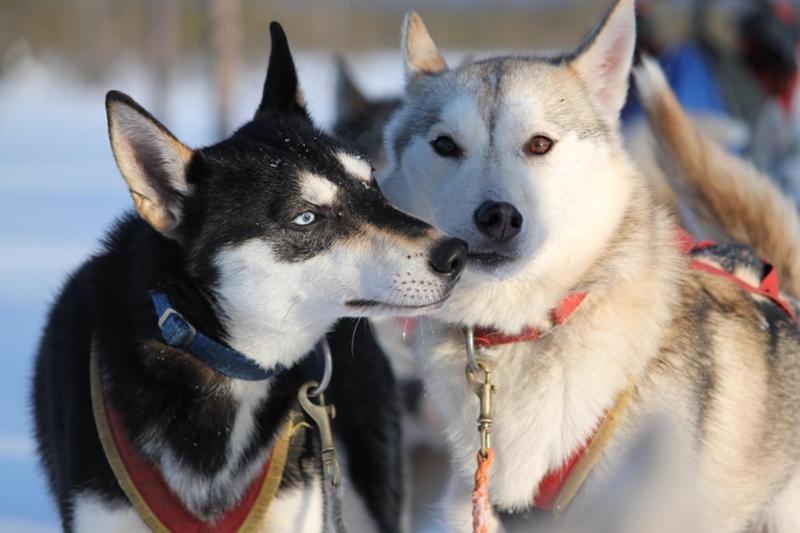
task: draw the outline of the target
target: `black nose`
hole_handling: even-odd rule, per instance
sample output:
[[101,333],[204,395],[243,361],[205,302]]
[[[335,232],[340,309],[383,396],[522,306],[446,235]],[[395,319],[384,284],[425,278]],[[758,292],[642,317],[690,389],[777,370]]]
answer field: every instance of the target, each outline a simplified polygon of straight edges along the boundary
[[437,272],[455,278],[460,275],[465,265],[468,251],[468,247],[465,242],[455,238],[448,238],[443,240],[435,246],[431,252],[429,264]]
[[489,237],[499,242],[505,242],[510,240],[518,234],[522,228],[523,218],[520,212],[511,204],[507,202],[503,202],[487,201],[478,208],[474,214],[475,223],[480,231]]

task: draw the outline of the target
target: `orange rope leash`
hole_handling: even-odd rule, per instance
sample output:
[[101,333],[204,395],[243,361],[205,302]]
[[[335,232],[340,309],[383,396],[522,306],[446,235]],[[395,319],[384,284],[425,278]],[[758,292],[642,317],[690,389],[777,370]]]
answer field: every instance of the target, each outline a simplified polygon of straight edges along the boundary
[[489,533],[489,521],[491,513],[491,506],[488,489],[489,487],[489,470],[494,458],[494,452],[492,448],[487,448],[485,457],[479,450],[477,457],[477,467],[475,475],[475,483],[472,495],[472,501],[473,509],[472,513],[473,523],[473,533]]

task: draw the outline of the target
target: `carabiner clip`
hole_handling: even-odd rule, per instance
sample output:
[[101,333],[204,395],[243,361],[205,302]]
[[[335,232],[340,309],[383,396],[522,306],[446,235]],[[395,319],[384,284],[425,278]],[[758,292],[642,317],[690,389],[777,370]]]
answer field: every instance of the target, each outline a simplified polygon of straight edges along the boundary
[[321,445],[321,457],[324,479],[329,481],[334,486],[338,486],[340,482],[340,470],[335,450],[331,422],[335,415],[335,407],[325,403],[324,394],[318,394],[319,404],[314,403],[310,398],[312,388],[319,390],[320,386],[316,381],[309,381],[302,385],[298,392],[298,401],[303,410],[315,423],[319,432]]
[[[492,412],[492,399],[495,388],[492,382],[492,372],[488,364],[479,361],[475,350],[474,339],[474,330],[470,327],[464,327],[465,339],[465,349],[467,357],[467,364],[465,370],[467,382],[469,386],[479,399],[480,406],[478,420],[478,429],[481,439],[480,453],[482,457],[486,457],[491,446]],[[479,372],[483,374],[483,380],[478,379]]]

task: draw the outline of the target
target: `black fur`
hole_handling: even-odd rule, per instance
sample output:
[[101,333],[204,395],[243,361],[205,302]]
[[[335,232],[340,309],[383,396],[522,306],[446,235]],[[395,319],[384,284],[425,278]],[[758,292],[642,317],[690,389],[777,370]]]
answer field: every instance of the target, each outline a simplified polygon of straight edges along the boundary
[[398,97],[392,97],[372,99],[366,97],[357,86],[352,78],[343,58],[339,57],[337,61],[336,106],[336,116],[332,129],[335,136],[366,156],[380,169],[385,163],[383,147],[384,128],[394,114],[402,106],[402,100]]
[[[212,291],[219,276],[212,259],[219,247],[253,238],[265,238],[285,262],[300,261],[315,254],[362,223],[376,224],[411,238],[426,232],[427,226],[389,207],[376,188],[348,180],[335,154],[343,146],[315,128],[296,99],[297,79],[283,30],[272,23],[273,51],[263,99],[255,118],[224,142],[195,152],[186,170],[191,196],[165,190],[181,208],[182,218],[173,238],[167,238],[135,216],[125,215],[109,233],[102,250],[69,278],[50,313],[37,356],[32,397],[41,458],[66,531],[73,529],[73,498],[81,491],[91,491],[111,502],[125,499],[103,454],[92,415],[89,381],[89,361],[92,339],[97,345],[105,387],[135,446],[145,445],[141,435],[156,435],[158,442],[171,448],[184,464],[200,474],[213,475],[223,466],[237,405],[227,389],[227,378],[202,365],[193,355],[162,343],[148,291],[154,289],[166,292],[175,308],[203,333],[224,343],[227,334],[217,313]],[[402,484],[397,392],[392,372],[366,326],[343,320],[330,336],[336,372],[328,397],[338,405],[334,429],[348,456],[353,482],[382,531],[398,531],[402,504]],[[256,431],[239,466],[241,471],[270,444],[304,380],[320,376],[315,358],[309,357],[275,380],[257,412]],[[339,184],[341,198],[336,212],[327,213],[314,232],[290,231],[286,224],[290,214],[305,210],[289,177],[300,167],[322,174]],[[313,431],[291,449],[281,490],[305,482],[320,473]],[[211,498],[200,512],[207,517],[218,516],[231,502]],[[121,103],[147,113],[122,93],[109,93],[109,103]]]

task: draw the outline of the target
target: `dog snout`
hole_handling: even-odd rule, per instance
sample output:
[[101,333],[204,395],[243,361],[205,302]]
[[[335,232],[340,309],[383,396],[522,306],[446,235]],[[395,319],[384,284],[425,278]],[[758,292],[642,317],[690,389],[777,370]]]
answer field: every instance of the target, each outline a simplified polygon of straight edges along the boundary
[[474,213],[474,220],[479,230],[484,234],[494,240],[501,243],[506,242],[510,240],[520,233],[523,222],[523,216],[512,203],[505,202],[487,201],[480,206]]
[[468,248],[467,244],[459,239],[453,238],[447,238],[435,245],[431,252],[429,263],[433,270],[454,279],[460,275],[466,263]]

